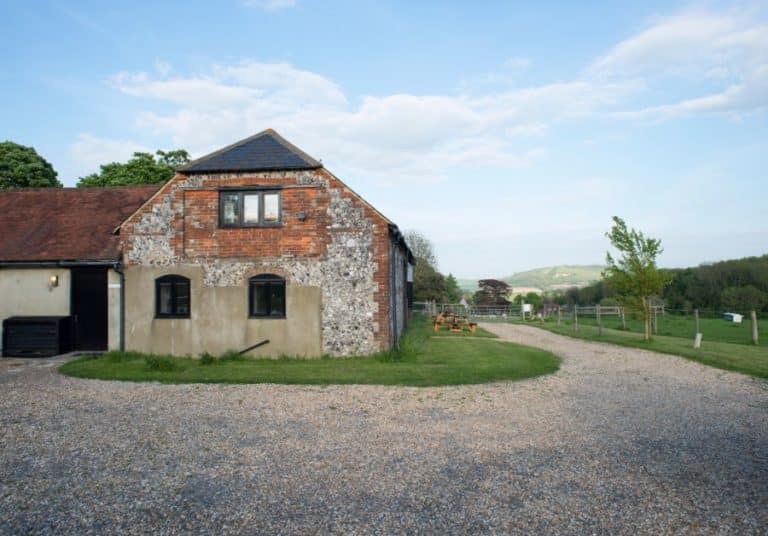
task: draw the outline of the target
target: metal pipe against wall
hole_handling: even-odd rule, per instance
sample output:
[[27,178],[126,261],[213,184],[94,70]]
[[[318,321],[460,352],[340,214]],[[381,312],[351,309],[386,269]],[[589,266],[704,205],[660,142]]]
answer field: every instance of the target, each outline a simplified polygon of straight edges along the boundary
[[118,262],[113,265],[115,272],[120,276],[120,312],[119,335],[119,348],[121,352],[125,352],[125,276],[122,265]]

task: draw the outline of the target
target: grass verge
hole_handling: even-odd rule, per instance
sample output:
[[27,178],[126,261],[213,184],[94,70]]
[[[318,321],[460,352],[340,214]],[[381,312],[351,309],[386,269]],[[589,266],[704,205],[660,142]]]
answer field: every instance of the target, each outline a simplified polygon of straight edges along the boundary
[[559,369],[559,359],[547,351],[494,340],[488,331],[481,334],[431,337],[431,327],[422,317],[416,317],[397,350],[366,357],[307,359],[234,359],[204,355],[202,359],[155,356],[130,352],[111,352],[99,357],[86,357],[63,364],[59,370],[67,376],[108,380],[141,381],[155,381],[165,383],[266,383],[323,385],[334,384],[369,384],[425,387],[483,383],[507,380],[520,380],[554,372]]
[[571,325],[558,326],[551,322],[539,323],[534,321],[528,324],[537,327],[570,337],[631,347],[680,356],[706,365],[725,370],[737,372],[760,378],[768,378],[768,347],[707,340],[706,335],[700,349],[693,349],[693,339],[663,335],[655,335],[651,341],[644,341],[641,333],[604,328],[603,335],[599,337],[597,326],[585,325],[580,320],[579,331],[574,331]]

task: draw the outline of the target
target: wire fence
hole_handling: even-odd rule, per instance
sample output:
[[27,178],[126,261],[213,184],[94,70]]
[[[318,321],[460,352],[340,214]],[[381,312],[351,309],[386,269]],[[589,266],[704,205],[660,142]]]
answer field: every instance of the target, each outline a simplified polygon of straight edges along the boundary
[[[548,324],[579,331],[582,326],[586,329],[595,329],[602,335],[603,329],[642,333],[645,329],[642,311],[615,305],[566,305],[546,304],[538,311],[519,304],[511,304],[504,306],[479,306],[467,304],[440,304],[432,302],[415,302],[413,310],[430,316],[445,313],[465,318],[471,322],[516,322],[536,320]],[[712,309],[669,309],[663,303],[650,307],[649,323],[651,334],[691,339],[704,337],[708,340],[740,344],[759,344],[759,334],[768,319],[768,314],[755,311],[744,312]]]

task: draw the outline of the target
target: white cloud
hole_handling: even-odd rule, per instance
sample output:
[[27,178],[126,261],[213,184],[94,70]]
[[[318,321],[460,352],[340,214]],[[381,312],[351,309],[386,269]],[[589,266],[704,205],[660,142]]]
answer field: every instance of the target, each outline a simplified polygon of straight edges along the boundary
[[259,96],[253,89],[223,85],[214,80],[201,77],[195,77],[183,79],[167,79],[163,80],[151,79],[148,73],[138,73],[134,74],[122,72],[112,77],[111,82],[114,87],[124,93],[134,96],[169,102],[180,105],[214,110],[223,106],[239,105]]
[[[493,166],[510,169],[533,165],[548,152],[543,143],[560,123],[599,116],[638,120],[661,120],[688,114],[713,113],[746,114],[766,107],[768,100],[768,32],[765,25],[733,15],[689,12],[653,21],[648,27],[616,45],[589,65],[580,78],[527,87],[504,84],[466,86],[461,92],[431,95],[401,93],[350,99],[338,84],[324,76],[286,63],[249,61],[211,66],[202,72],[187,74],[171,73],[170,67],[160,63],[153,74],[120,72],[110,79],[110,84],[120,92],[142,99],[143,110],[136,116],[136,127],[159,138],[172,138],[174,146],[187,148],[195,157],[268,127],[275,128],[343,174],[348,172],[382,180],[438,180],[455,166]],[[672,102],[633,104],[647,88],[659,93],[656,81],[667,76],[685,76],[705,84],[697,95]],[[515,56],[499,66],[497,81],[529,66],[531,59]]]
[[261,9],[265,11],[277,11],[288,8],[294,7],[296,4],[296,0],[243,0],[242,4],[248,7],[253,7]]
[[619,118],[628,119],[653,120],[658,121],[686,115],[706,113],[724,113],[736,117],[752,112],[768,109],[768,65],[766,65],[745,83],[732,85],[720,92],[700,97],[682,100],[676,103],[649,107],[638,110],[626,112],[618,112],[612,115]]
[[103,138],[87,133],[80,133],[76,141],[70,146],[70,153],[76,168],[76,172],[81,176],[98,171],[100,165],[113,162],[123,162],[130,158],[134,152],[154,152],[150,148],[132,140]]
[[676,16],[660,19],[643,31],[619,43],[592,63],[588,71],[593,75],[632,76],[676,72],[695,67],[699,64],[717,62],[729,48],[723,40],[739,31],[737,21],[730,17],[708,13],[686,13]]
[[298,69],[287,63],[263,63],[248,61],[244,61],[232,66],[218,66],[214,68],[214,76],[223,83],[242,86],[256,89],[262,94],[262,98],[275,102],[282,102],[293,105],[298,101],[314,108],[340,107],[347,104],[346,98],[342,90],[335,83],[320,75],[309,71]]
[[[662,120],[690,114],[721,112],[739,115],[761,110],[768,106],[768,76],[765,69],[768,64],[768,25],[758,19],[741,14],[701,12],[686,12],[674,16],[658,19],[643,31],[619,43],[592,63],[586,72],[591,79],[614,79],[641,78],[650,86],[658,86],[671,80],[679,80],[695,87],[690,92],[700,85],[700,96],[681,99],[675,102],[654,105],[613,115],[620,118]],[[711,85],[721,85],[718,90],[712,91]]]
[[[157,136],[170,136],[176,146],[188,148],[196,156],[268,127],[275,128],[337,169],[387,181],[406,180],[434,181],[440,179],[452,166],[481,165],[514,168],[530,165],[542,158],[547,149],[520,142],[526,139],[544,137],[553,123],[586,115],[614,102],[631,89],[627,84],[614,82],[598,85],[584,81],[481,94],[437,95],[400,94],[362,97],[357,105],[352,105],[338,85],[319,74],[296,68],[286,63],[264,63],[249,61],[231,65],[217,65],[203,75],[166,77],[144,73],[119,73],[110,79],[111,85],[123,93],[145,99],[149,108],[137,115],[136,126]],[[162,104],[174,104],[177,110],[168,112]]]
[[602,82],[587,80],[576,80],[576,81],[557,83],[487,95],[477,101],[480,105],[486,107],[489,114],[498,122],[514,120],[527,121],[543,121],[547,122],[584,117],[617,103],[638,90],[642,85],[636,81]]

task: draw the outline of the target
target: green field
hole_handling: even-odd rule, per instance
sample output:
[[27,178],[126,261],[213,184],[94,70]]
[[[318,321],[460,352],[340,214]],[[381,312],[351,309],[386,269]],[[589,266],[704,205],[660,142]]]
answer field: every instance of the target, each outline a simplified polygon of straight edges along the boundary
[[415,386],[419,387],[470,384],[507,380],[518,380],[555,372],[559,367],[559,359],[549,352],[496,340],[487,332],[481,331],[476,335],[441,334],[433,338],[431,327],[422,316],[417,318],[402,342],[400,351],[384,353],[373,357],[306,359],[248,359],[233,354],[217,359],[208,358],[208,364],[199,359],[152,356],[136,353],[111,352],[99,357],[85,357],[65,364],[58,370],[66,375],[82,378],[134,381],[155,381],[163,383],[264,383],[325,385],[330,384],[369,384]]
[[620,322],[615,319],[603,323],[603,336],[598,335],[598,330],[593,319],[579,319],[579,330],[575,332],[570,322],[563,322],[559,327],[554,319],[550,319],[543,323],[534,321],[527,324],[565,335],[582,339],[609,343],[681,356],[713,367],[742,373],[761,378],[768,378],[768,344],[764,343],[760,346],[749,344],[749,325],[735,325],[721,320],[707,319],[702,321],[703,344],[700,349],[693,349],[693,320],[667,315],[664,321],[659,316],[659,335],[655,335],[650,342],[644,341],[640,321],[628,321],[628,327],[634,331],[625,331],[608,328],[620,326]]
[[[704,341],[715,341],[751,345],[751,327],[748,317],[740,324],[725,321],[720,318],[700,318],[700,328]],[[674,314],[667,314],[657,316],[658,328],[658,335],[684,338],[692,341],[695,333],[695,322],[692,315],[686,316]],[[602,316],[601,321],[603,326],[609,328],[620,329],[622,324],[619,316]],[[626,321],[627,329],[632,332],[642,333],[643,329],[642,319],[627,317]],[[595,316],[587,316],[579,315],[579,325],[597,326]],[[768,343],[768,320],[762,318],[762,326],[766,339],[763,343]],[[564,315],[562,319],[564,324],[571,325],[571,315]]]

